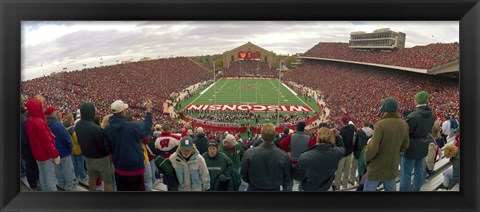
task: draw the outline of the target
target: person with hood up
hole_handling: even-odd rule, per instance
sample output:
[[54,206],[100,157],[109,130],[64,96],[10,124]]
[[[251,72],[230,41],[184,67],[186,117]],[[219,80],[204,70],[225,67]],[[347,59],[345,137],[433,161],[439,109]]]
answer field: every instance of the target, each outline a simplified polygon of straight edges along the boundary
[[[432,139],[429,135],[435,121],[434,115],[431,108],[428,105],[429,94],[424,91],[420,91],[415,95],[414,99],[416,106],[415,110],[407,116],[405,120],[409,127],[409,137],[410,141],[409,146],[401,158],[400,175],[400,191],[419,191],[425,179],[425,175],[424,162],[425,158],[428,154],[428,148]],[[413,187],[411,184],[412,174],[413,176]]]
[[129,122],[126,117],[128,113],[128,105],[121,100],[117,100],[111,104],[111,110],[114,115],[110,117],[109,121],[105,129],[105,144],[107,152],[111,153],[115,169],[115,180],[118,191],[145,191],[145,181],[144,177],[145,169],[145,156],[143,151],[142,144],[148,144],[149,139],[144,139],[149,136],[151,132],[152,122],[152,115],[151,111],[153,107],[153,103],[148,99],[146,103],[146,114],[143,122]]
[[21,132],[20,136],[21,138],[21,157],[24,163],[27,181],[29,185],[32,190],[41,191],[41,186],[39,180],[39,175],[38,166],[36,161],[32,153],[30,146],[29,141],[26,130],[25,125],[27,118],[25,114],[27,112],[25,107],[25,103],[26,99],[24,95],[21,95],[21,99],[20,106],[21,110],[20,119],[20,126]]
[[59,165],[61,160],[59,154],[59,153],[55,145],[55,136],[51,131],[46,122],[41,100],[36,98],[31,98],[26,103],[27,110],[30,116],[26,121],[25,124],[26,133],[29,139],[31,152],[36,161],[39,172],[39,179],[42,191],[57,191],[55,172],[55,165]]
[[81,115],[81,119],[75,126],[75,130],[80,148],[86,162],[87,171],[89,178],[88,182],[90,191],[96,191],[96,181],[98,177],[101,177],[104,182],[104,191],[112,191],[113,189],[112,182],[113,184],[113,167],[104,143],[104,130],[93,122],[95,115],[95,108],[93,103],[85,103],[80,107]]
[[45,112],[47,124],[48,124],[52,132],[55,136],[56,147],[60,155],[61,161],[59,165],[55,166],[55,170],[57,179],[57,184],[66,191],[70,191],[76,187],[78,183],[74,179],[74,169],[72,160],[71,156],[73,145],[68,132],[64,126],[60,121],[55,118],[57,108],[50,106],[48,106]]
[[205,160],[199,153],[195,146],[193,144],[193,139],[189,136],[184,136],[180,141],[180,146],[177,151],[170,156],[169,159],[175,171],[178,182],[178,191],[208,191],[210,188],[210,178],[208,169]]

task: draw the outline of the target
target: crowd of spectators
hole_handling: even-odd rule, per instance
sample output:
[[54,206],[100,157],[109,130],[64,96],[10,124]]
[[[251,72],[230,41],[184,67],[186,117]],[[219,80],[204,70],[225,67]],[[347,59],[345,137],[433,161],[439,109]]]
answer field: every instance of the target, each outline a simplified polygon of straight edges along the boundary
[[275,78],[278,77],[278,73],[274,67],[270,67],[270,65],[266,62],[262,61],[248,60],[238,60],[240,61],[231,62],[228,68],[226,68],[223,72],[223,76],[226,77],[249,76],[267,77],[271,77]]
[[415,107],[412,97],[417,91],[425,90],[431,94],[429,102],[432,107],[437,118],[440,118],[447,114],[458,116],[459,112],[459,84],[458,79],[451,79],[449,78],[387,69],[334,62],[306,60],[303,65],[296,69],[285,74],[283,79],[287,81],[293,81],[307,87],[320,90],[326,106],[330,108],[330,120],[338,122],[342,116],[341,107],[346,108],[354,123],[361,123],[365,118],[374,124],[377,120],[377,116],[381,105],[380,100],[390,96],[396,98],[399,102],[399,112],[409,111],[413,111]]
[[163,115],[163,104],[165,100],[171,99],[170,94],[181,90],[189,86],[197,83],[206,81],[214,76],[208,71],[189,59],[184,57],[176,57],[178,58],[162,59],[121,64],[110,66],[97,67],[69,72],[63,72],[27,81],[21,83],[21,87],[22,93],[28,97],[33,97],[39,93],[45,97],[48,104],[59,108],[60,112],[76,112],[83,102],[91,102],[95,103],[97,115],[103,116],[109,113],[110,104],[116,100],[120,99],[129,105],[135,120],[141,120],[144,109],[145,98],[151,99],[154,104],[153,117],[155,122],[168,122],[174,126],[181,126],[181,124],[175,122],[169,117]]
[[411,48],[399,49],[395,49],[391,51],[380,51],[376,50],[366,51],[361,51],[349,48],[348,43],[325,43],[321,42],[306,52],[303,56],[308,57],[325,58],[361,62],[387,65],[423,69],[430,69],[442,65],[457,61],[459,60],[459,43],[441,43],[429,44],[425,46],[415,46]]

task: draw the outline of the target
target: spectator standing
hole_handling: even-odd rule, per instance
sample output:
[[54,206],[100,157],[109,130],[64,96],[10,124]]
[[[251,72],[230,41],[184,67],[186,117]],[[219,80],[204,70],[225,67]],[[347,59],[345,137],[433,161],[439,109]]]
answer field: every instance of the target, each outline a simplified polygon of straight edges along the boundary
[[318,130],[318,133],[316,139],[317,144],[310,148],[300,155],[300,157],[297,163],[293,168],[293,178],[300,181],[302,189],[305,191],[325,191],[330,190],[335,177],[335,173],[337,169],[339,161],[343,158],[344,150],[343,142],[336,129],[330,129],[323,127]]
[[255,148],[252,148],[245,153],[242,163],[240,173],[243,180],[249,184],[247,191],[280,191],[280,186],[282,186],[284,191],[291,191],[292,185],[291,164],[290,159],[286,153],[280,149],[275,147],[273,143],[275,134],[275,126],[269,123],[262,126],[262,137],[264,138],[264,142],[259,146]]
[[238,145],[237,147],[237,142],[232,134],[227,134],[223,140],[223,145],[219,148],[219,152],[221,152],[228,156],[232,161],[237,169],[240,168],[240,156],[241,150]]
[[96,191],[96,182],[97,178],[101,177],[104,183],[104,191],[112,191],[113,189],[112,184],[114,176],[114,170],[105,145],[104,138],[104,132],[102,128],[94,123],[93,120],[95,116],[95,108],[93,103],[83,103],[80,108],[81,114],[81,119],[75,126],[75,130],[80,147],[86,163],[87,171],[89,178],[88,183],[90,191]]
[[196,130],[196,137],[192,138],[194,139],[194,143],[197,149],[201,155],[202,155],[209,150],[208,149],[207,144],[208,140],[205,136],[204,131],[202,127],[198,127]]
[[193,144],[193,139],[189,136],[184,136],[180,141],[180,146],[177,150],[177,152],[173,153],[169,158],[175,171],[178,182],[178,191],[208,191],[210,188],[210,181],[209,172],[205,160],[199,153],[195,146]]
[[290,133],[289,134],[290,130],[290,129],[286,127],[283,130],[283,132],[280,137],[279,137],[274,140],[274,144],[278,147],[280,147],[279,145],[281,141],[287,137]]
[[448,142],[448,138],[450,135],[451,129],[451,125],[450,116],[449,114],[445,114],[445,117],[444,115],[445,120],[442,124],[441,132],[442,130],[442,135],[446,143]]
[[[363,171],[361,174],[358,170],[358,167],[362,166],[363,160],[361,161],[359,160],[364,148],[367,144],[368,141],[372,136],[374,132],[372,128],[370,127],[370,123],[368,120],[364,120],[363,123],[363,127],[359,130],[357,132],[356,137],[353,148],[354,154],[354,158],[356,159],[357,163],[357,170],[354,172],[358,172],[358,176],[356,179],[358,183],[359,183],[363,175]],[[349,179],[352,180],[354,179]]]
[[50,129],[55,136],[55,141],[56,147],[59,153],[60,159],[61,159],[60,164],[55,166],[55,170],[57,179],[57,184],[66,191],[70,191],[76,187],[78,182],[74,180],[74,169],[72,160],[71,156],[73,145],[71,141],[70,136],[64,126],[60,121],[55,118],[57,108],[50,106],[48,106],[45,112],[47,124],[49,125]]
[[411,191],[411,184],[412,174],[414,175],[413,182],[413,191],[419,191],[424,181],[425,177],[424,160],[428,153],[428,146],[432,139],[429,135],[434,123],[435,119],[431,108],[427,105],[429,94],[424,91],[419,91],[414,98],[415,104],[417,105],[415,110],[407,116],[406,121],[409,127],[409,137],[410,143],[407,150],[403,154],[401,159],[400,176],[401,176],[400,183],[400,191]]
[[[162,157],[166,159],[168,159],[172,154],[176,152],[179,145],[180,145],[180,141],[181,137],[178,135],[172,134],[170,124],[166,123],[162,125],[162,133],[158,135],[156,139],[154,144],[155,148],[154,148],[157,153]],[[168,176],[164,175],[163,178],[163,182],[167,187],[168,191],[177,191],[178,189],[178,184],[176,176]]]
[[[346,114],[341,120],[342,126],[340,130],[340,135],[343,139],[345,150],[344,155],[342,159],[339,163],[334,182],[333,189],[334,190],[340,189],[340,185],[345,189],[347,188],[349,181],[350,172],[352,160],[353,145],[353,141],[355,132],[355,127],[351,124],[349,124],[351,118]],[[345,110],[342,108],[344,112]]]
[[[145,156],[142,147],[142,140],[144,144],[148,144],[149,140],[150,131],[152,124],[152,119],[151,110],[153,106],[151,101],[147,99],[146,108],[146,114],[143,122],[128,122],[126,116],[128,113],[128,105],[118,99],[111,104],[111,110],[113,114],[110,118],[105,130],[105,143],[107,151],[112,154],[113,162],[115,169],[115,180],[118,191],[145,191],[145,181],[144,176],[146,164],[145,161]],[[148,159],[146,161],[148,164]]]
[[395,180],[398,175],[398,168],[400,161],[400,153],[406,150],[409,145],[409,129],[407,124],[400,116],[397,112],[398,107],[398,103],[396,99],[389,97],[383,100],[383,104],[380,111],[383,115],[381,119],[374,126],[374,132],[370,142],[365,146],[364,159],[367,164],[366,181],[364,187],[364,191],[376,191],[377,188],[380,182],[383,182],[385,191],[396,191],[396,185]]
[[31,98],[26,103],[27,110],[30,116],[26,119],[25,126],[26,132],[29,139],[30,147],[32,154],[36,161],[39,172],[39,179],[42,191],[57,191],[55,172],[55,165],[60,164],[60,157],[57,149],[55,145],[55,137],[48,126],[45,120],[45,117],[41,100],[36,98]]
[[237,168],[233,164],[230,158],[223,153],[217,151],[219,145],[217,141],[213,139],[208,141],[208,152],[205,152],[202,156],[205,160],[209,172],[210,180],[210,191],[238,191],[240,183],[241,183],[240,178],[241,179]]
[[74,125],[73,127],[74,121],[73,114],[71,113],[67,113],[69,114],[66,114],[63,121],[67,131],[69,133],[71,141],[72,141],[73,148],[72,146],[72,152],[71,156],[73,164],[75,177],[77,178],[77,180],[87,185],[88,185],[88,180],[84,165],[85,161],[83,156],[81,150],[75,130]]
[[37,191],[41,190],[41,186],[39,180],[39,172],[37,163],[32,153],[32,152],[26,130],[26,126],[25,128],[27,118],[25,115],[26,110],[24,104],[25,106],[25,97],[21,94],[21,103],[20,101],[21,106],[20,123],[21,123],[20,127],[21,131],[21,157],[23,161],[25,166],[25,170],[28,184],[32,190],[37,190]]

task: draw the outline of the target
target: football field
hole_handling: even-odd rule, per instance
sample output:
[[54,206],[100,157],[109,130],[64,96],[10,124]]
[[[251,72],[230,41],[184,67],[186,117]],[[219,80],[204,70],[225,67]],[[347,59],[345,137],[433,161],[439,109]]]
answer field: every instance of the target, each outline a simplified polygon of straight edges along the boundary
[[255,112],[274,112],[278,108],[280,112],[284,113],[297,112],[314,112],[320,110],[313,99],[306,99],[302,96],[296,95],[294,91],[286,87],[283,83],[279,83],[278,79],[254,79],[222,78],[198,94],[182,102],[182,109],[189,110],[247,110]]

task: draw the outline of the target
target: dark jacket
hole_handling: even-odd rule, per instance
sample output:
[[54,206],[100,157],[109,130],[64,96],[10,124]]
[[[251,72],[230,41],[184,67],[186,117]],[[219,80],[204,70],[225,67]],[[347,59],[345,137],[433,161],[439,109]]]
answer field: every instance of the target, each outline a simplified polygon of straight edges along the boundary
[[342,139],[337,135],[335,145],[323,143],[314,146],[302,153],[297,163],[293,168],[293,178],[300,181],[303,190],[308,191],[327,191],[331,186],[335,178],[335,173],[338,167],[338,162],[342,159],[345,150]]
[[196,146],[196,147],[200,154],[202,154],[208,151],[208,145],[207,147],[208,137],[207,139],[203,133],[201,134],[196,134],[198,135],[194,138],[193,142]]
[[104,132],[102,128],[94,123],[93,120],[95,116],[95,109],[93,103],[84,103],[80,108],[81,116],[81,120],[75,125],[75,130],[80,147],[83,155],[88,158],[102,158],[108,156],[108,152],[106,150],[104,140]]
[[21,148],[22,158],[24,153],[30,153],[31,155],[31,152],[29,144],[28,137],[26,132],[25,123],[27,118],[26,117],[24,114],[20,114],[20,126],[21,134],[20,132],[21,144]]
[[238,145],[233,146],[232,150],[227,147],[222,145],[220,145],[218,151],[219,152],[221,152],[228,156],[230,158],[237,169],[240,168],[240,159],[241,155],[243,152],[243,148],[242,148]]
[[46,119],[47,123],[49,126],[52,132],[55,136],[55,139],[56,147],[58,151],[61,158],[63,158],[70,155],[72,152],[73,145],[70,138],[70,134],[67,131],[63,124],[54,117],[52,116],[47,116]]
[[120,114],[116,114],[110,117],[109,121],[105,129],[105,135],[104,139],[107,152],[112,153],[113,157],[113,162],[115,169],[126,171],[133,171],[145,169],[144,160],[144,153],[142,147],[142,140],[146,137],[150,135],[150,131],[152,124],[152,116],[150,112],[147,112],[145,117],[144,122],[128,122],[124,116]]
[[[238,175],[238,179],[240,179],[240,174],[239,176],[238,170],[233,164],[233,163],[230,158],[223,153],[218,151],[215,157],[210,157],[207,151],[202,156],[205,160],[209,173],[211,186],[210,189],[212,191],[220,191],[221,189],[219,186],[219,179],[218,179],[221,174],[225,174],[225,172],[229,167],[236,171],[237,175]],[[238,186],[237,188],[236,192],[237,190],[238,192]],[[233,191],[235,190],[231,190],[229,191]]]
[[353,150],[353,140],[356,129],[355,128],[353,125],[350,124],[346,126],[341,128],[340,130],[340,134],[342,137],[345,148],[344,157],[349,155],[352,154]]
[[404,157],[408,159],[412,159],[416,160],[424,158],[428,153],[428,146],[431,140],[427,138],[432,128],[435,120],[434,115],[431,108],[427,106],[419,106],[411,113],[407,116],[405,120],[409,127],[409,137],[410,141],[409,148],[404,152]]
[[264,142],[259,146],[255,148],[252,148],[246,151],[241,165],[241,176],[244,181],[251,184],[257,188],[265,190],[271,190],[278,189],[281,185],[284,189],[284,191],[291,191],[292,186],[291,165],[288,155],[282,150],[276,147],[273,143],[269,144]]
[[210,190],[213,191],[238,191],[241,183],[241,178],[239,173],[237,169],[232,165],[229,165],[223,173],[226,177],[230,179],[226,183],[226,184],[225,188],[222,188],[220,179],[217,177],[213,185]]
[[366,145],[367,145],[368,139],[370,139],[373,134],[373,130],[372,129],[368,127],[365,127],[363,128],[357,132],[356,140],[355,140],[353,148],[355,160],[356,159],[358,160],[360,157],[361,153]]

